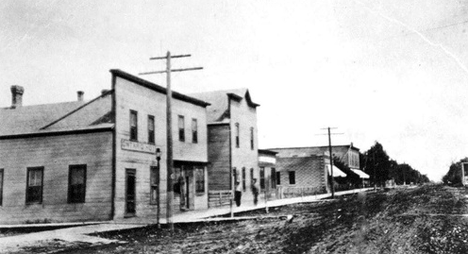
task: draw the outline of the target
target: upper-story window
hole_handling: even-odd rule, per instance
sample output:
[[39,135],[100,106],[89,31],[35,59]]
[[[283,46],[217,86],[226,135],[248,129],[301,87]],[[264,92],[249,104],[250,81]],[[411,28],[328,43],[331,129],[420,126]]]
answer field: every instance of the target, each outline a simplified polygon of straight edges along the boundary
[[197,119],[193,118],[192,121],[191,125],[192,133],[192,142],[194,143],[198,143],[198,128]]
[[130,110],[130,140],[135,141],[139,140],[138,139],[138,116],[137,111],[131,110]]
[[179,141],[184,142],[185,142],[185,123],[184,116],[180,115],[179,114],[178,121],[179,137]]
[[252,126],[250,129],[250,142],[251,150],[254,150],[254,129]]
[[239,124],[240,123],[236,123],[235,126],[235,143],[237,148],[241,147],[240,146],[240,137],[239,139],[240,132],[239,127],[240,129]]
[[150,115],[148,115],[148,143],[153,144],[155,143],[155,123],[154,116]]

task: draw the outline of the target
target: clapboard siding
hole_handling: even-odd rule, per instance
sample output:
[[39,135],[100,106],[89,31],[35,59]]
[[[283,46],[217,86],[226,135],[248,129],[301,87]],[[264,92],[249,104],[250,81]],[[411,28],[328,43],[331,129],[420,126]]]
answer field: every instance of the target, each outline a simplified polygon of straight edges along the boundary
[[[112,131],[107,132],[53,136],[20,139],[0,140],[0,168],[4,168],[3,205],[0,209],[0,223],[20,223],[28,221],[66,221],[105,220],[110,219],[111,211],[112,149]],[[85,164],[87,168],[86,189],[85,203],[77,204],[68,204],[68,185],[69,165]],[[27,167],[44,167],[43,196],[43,204],[26,205]]]
[[210,165],[208,171],[208,175],[209,189],[218,191],[219,190],[230,190],[230,171],[229,130],[229,124],[223,125],[210,125],[208,128],[208,133],[209,138],[208,142],[209,156]]
[[[137,151],[130,151],[122,149],[122,140],[128,140],[130,136],[130,110],[138,111],[138,143],[148,143],[148,115],[154,116],[155,122],[155,146],[161,150],[162,156],[160,162],[160,206],[161,216],[165,216],[166,206],[167,174],[166,111],[166,95],[147,88],[120,77],[116,77],[114,86],[116,106],[116,177],[115,210],[115,219],[125,218],[125,169],[136,169],[136,216],[155,218],[157,206],[150,204],[150,166],[157,166],[156,155]],[[174,98],[172,108],[173,160],[208,162],[206,113],[206,108],[183,101]],[[178,115],[183,115],[185,119],[185,142],[180,142],[178,138]],[[191,124],[192,117],[198,120],[198,143],[192,143]],[[200,210],[208,207],[206,192],[203,196],[197,194],[195,208]],[[179,211],[176,198],[174,204],[174,212]]]

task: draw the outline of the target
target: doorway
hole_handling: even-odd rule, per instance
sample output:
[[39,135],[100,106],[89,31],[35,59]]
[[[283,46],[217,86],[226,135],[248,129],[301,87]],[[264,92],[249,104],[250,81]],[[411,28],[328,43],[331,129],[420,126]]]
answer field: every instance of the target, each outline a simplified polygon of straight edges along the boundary
[[134,169],[126,169],[126,181],[125,202],[126,206],[125,211],[125,215],[126,217],[130,217],[135,216],[136,210],[136,180],[136,170]]

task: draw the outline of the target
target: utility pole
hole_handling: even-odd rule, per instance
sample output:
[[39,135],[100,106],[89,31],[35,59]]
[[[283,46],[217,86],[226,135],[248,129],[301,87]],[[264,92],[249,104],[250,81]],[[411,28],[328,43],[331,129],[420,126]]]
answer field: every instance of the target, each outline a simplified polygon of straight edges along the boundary
[[373,157],[373,166],[374,180],[373,178],[374,182],[374,191],[376,191],[376,169],[375,156],[375,152],[373,149],[372,153]]
[[331,133],[330,129],[338,129],[335,127],[328,127],[326,128],[322,128],[322,130],[328,130],[328,134],[324,134],[327,135],[328,135],[329,147],[329,155],[331,179],[331,197],[334,198],[334,185],[333,166],[333,157],[331,141],[331,135],[340,135],[345,133]]
[[173,172],[173,150],[172,127],[172,101],[171,78],[171,72],[178,72],[196,70],[200,70],[204,67],[199,67],[180,69],[171,69],[171,58],[181,58],[188,57],[192,56],[188,54],[184,55],[171,55],[169,50],[165,56],[157,57],[151,57],[150,60],[166,60],[166,70],[161,71],[147,72],[141,73],[138,75],[162,74],[166,74],[166,105],[167,141],[167,183],[166,210],[166,214],[167,222],[171,231],[173,231],[174,227],[172,219],[173,213],[173,185],[172,181],[174,177]]

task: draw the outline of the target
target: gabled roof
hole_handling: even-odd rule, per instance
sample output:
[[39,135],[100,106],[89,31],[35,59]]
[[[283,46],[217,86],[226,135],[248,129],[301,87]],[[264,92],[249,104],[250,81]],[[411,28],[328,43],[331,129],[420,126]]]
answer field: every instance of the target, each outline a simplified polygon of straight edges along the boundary
[[320,169],[321,162],[323,161],[323,157],[321,156],[311,156],[307,157],[297,157],[281,158],[277,158],[276,166],[278,171],[289,171],[310,170],[315,170]]
[[199,99],[210,103],[212,105],[208,107],[208,123],[221,122],[226,119],[230,117],[228,112],[229,108],[228,99],[232,99],[237,101],[241,101],[245,98],[246,101],[249,106],[255,108],[261,105],[252,102],[250,94],[247,88],[240,88],[242,89],[221,90],[202,93],[195,93],[190,95]]
[[11,108],[6,108],[0,109],[0,117],[1,121],[0,128],[0,135],[8,135],[35,132],[46,125],[81,106],[86,103],[82,101],[76,101],[74,102],[69,102],[50,104],[28,106],[24,106],[13,109]]
[[[0,109],[0,118],[2,122],[0,125],[0,136],[11,136],[23,134],[42,133],[53,133],[54,131],[65,130],[69,131],[73,130],[96,129],[100,126],[111,127],[113,122],[111,119],[107,120],[103,120],[111,109],[111,97],[110,92],[88,102],[82,101],[26,106],[24,106],[13,109],[9,108]],[[99,122],[100,118],[103,121]]]
[[41,128],[41,130],[73,129],[99,125],[109,123],[114,123],[112,111],[112,95],[113,91],[110,91],[81,106],[58,119]]
[[[115,76],[125,79],[134,83],[155,91],[159,92],[163,94],[167,94],[167,90],[163,87],[148,81],[135,76],[125,72],[118,69],[113,69],[109,71]],[[194,104],[199,106],[206,107],[211,104],[202,100],[173,91],[171,91],[172,93],[172,97],[179,100]]]

